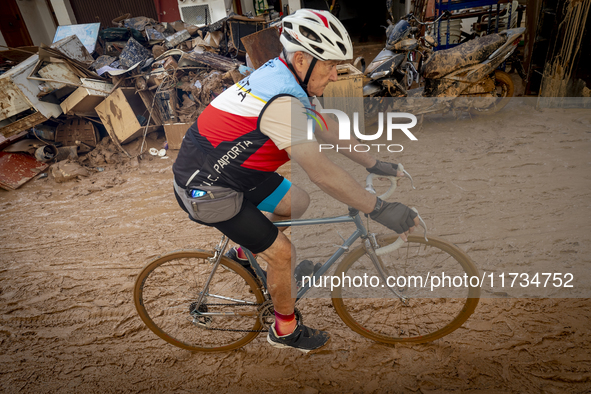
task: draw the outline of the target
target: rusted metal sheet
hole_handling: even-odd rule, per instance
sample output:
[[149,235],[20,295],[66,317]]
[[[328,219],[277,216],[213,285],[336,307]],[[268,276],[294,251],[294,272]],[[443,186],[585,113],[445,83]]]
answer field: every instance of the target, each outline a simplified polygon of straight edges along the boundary
[[33,156],[26,154],[16,153],[0,152],[0,187],[6,190],[12,190],[16,189],[43,171],[48,167],[48,164],[42,163],[36,160]]
[[133,17],[142,16],[158,20],[155,5],[153,0],[103,0],[99,1],[77,0],[69,0],[78,24],[101,22],[102,28],[112,27],[110,22],[123,14],[128,13]]
[[245,37],[241,38],[241,40],[252,62],[255,69],[257,69],[262,65],[271,59],[278,57],[282,50],[282,45],[280,41],[280,37],[279,32],[276,28],[272,27],[260,31]]
[[27,130],[49,119],[39,112],[36,112],[12,123],[4,127],[0,128],[0,133],[5,137],[9,137],[22,131]]

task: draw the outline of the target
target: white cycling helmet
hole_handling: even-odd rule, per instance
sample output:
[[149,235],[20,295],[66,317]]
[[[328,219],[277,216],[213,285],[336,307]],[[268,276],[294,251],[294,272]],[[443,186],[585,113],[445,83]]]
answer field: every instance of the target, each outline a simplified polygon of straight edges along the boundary
[[291,52],[302,51],[310,54],[316,59],[324,61],[329,60],[348,60],[353,58],[353,49],[350,37],[341,22],[333,15],[327,11],[308,9],[300,9],[293,14],[286,16],[282,21],[282,33],[280,37],[281,42],[286,51]]

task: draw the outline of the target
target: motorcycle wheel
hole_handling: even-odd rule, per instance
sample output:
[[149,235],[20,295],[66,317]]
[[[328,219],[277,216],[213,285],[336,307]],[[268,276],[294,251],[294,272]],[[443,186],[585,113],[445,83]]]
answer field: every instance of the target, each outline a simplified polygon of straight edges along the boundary
[[496,113],[507,105],[514,93],[514,84],[509,74],[500,70],[495,70],[494,74],[495,82],[495,93],[498,98],[489,106],[470,109],[470,113],[474,115],[490,115]]

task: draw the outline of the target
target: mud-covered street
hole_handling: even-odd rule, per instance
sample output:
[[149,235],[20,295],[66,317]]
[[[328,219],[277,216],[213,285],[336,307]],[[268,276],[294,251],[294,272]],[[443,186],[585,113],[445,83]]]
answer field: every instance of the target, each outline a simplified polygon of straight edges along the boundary
[[[528,103],[514,102],[494,117],[429,116],[413,142],[403,139],[404,152],[396,154],[382,153],[379,158],[403,163],[415,180],[417,190],[403,183],[393,200],[420,208],[432,234],[450,240],[467,252],[480,270],[491,272],[523,272],[532,270],[574,273],[572,290],[550,289],[542,299],[526,289],[518,299],[485,292],[476,310],[464,326],[444,338],[430,344],[385,346],[371,341],[351,331],[338,317],[328,299],[307,299],[300,307],[308,325],[330,331],[333,340],[322,352],[305,356],[294,350],[281,350],[270,347],[263,334],[240,350],[214,354],[191,353],[164,342],[144,326],[135,309],[132,296],[135,277],[147,262],[161,253],[184,248],[211,249],[220,238],[216,230],[191,223],[173,198],[171,168],[176,152],[164,159],[145,155],[144,160],[105,165],[105,170],[75,182],[57,183],[51,178],[33,180],[14,192],[0,191],[0,391],[7,393],[125,392],[278,393],[405,393],[409,392],[550,393],[585,393],[591,391],[591,302],[590,279],[591,257],[591,112],[587,109],[535,109]],[[330,255],[339,238],[335,232],[319,227],[302,241],[314,244],[305,248],[307,258]],[[301,182],[313,198],[311,211],[331,215],[344,214],[347,207],[322,193],[308,181]],[[358,167],[350,173],[361,182],[367,173]],[[290,177],[290,165],[280,171]]]

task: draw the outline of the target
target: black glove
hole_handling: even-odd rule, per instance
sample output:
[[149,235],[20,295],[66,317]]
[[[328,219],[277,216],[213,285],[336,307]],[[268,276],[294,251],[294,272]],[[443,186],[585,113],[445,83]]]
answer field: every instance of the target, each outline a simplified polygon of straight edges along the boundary
[[365,168],[369,172],[377,175],[388,176],[397,176],[398,165],[392,163],[384,162],[377,160],[376,164],[370,168]]
[[376,204],[375,210],[371,212],[370,217],[374,220],[399,234],[401,234],[409,230],[409,228],[415,226],[414,219],[418,214],[403,204],[395,202],[393,203],[385,202],[378,198]]

